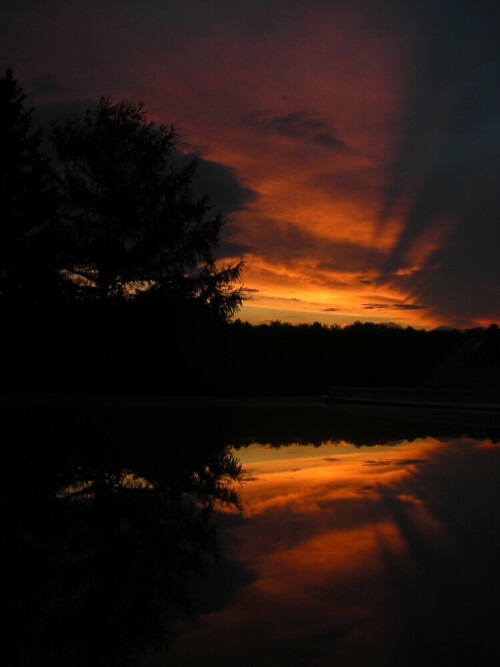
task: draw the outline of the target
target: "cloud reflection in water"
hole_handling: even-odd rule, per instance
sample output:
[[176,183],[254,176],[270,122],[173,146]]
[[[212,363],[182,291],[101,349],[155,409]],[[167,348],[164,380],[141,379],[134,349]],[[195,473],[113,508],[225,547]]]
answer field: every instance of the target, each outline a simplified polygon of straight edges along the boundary
[[497,565],[500,554],[500,540],[497,533],[500,503],[499,464],[500,447],[489,442],[464,439],[448,441],[426,438],[393,446],[364,448],[329,443],[320,448],[297,447],[266,450],[255,446],[237,452],[249,477],[242,494],[245,510],[241,521],[227,514],[220,518],[229,554],[255,574],[254,581],[239,591],[229,607],[202,616],[173,649],[170,660],[177,665],[199,664],[199,651],[216,657],[217,665],[411,665],[434,664],[446,658],[452,664],[490,664],[497,651],[495,644],[495,612],[500,580]]

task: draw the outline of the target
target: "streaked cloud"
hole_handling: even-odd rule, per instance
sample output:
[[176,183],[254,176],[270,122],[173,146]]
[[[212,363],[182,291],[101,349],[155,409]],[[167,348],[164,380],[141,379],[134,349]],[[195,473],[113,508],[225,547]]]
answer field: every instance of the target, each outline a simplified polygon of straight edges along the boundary
[[[500,52],[497,27],[500,19],[499,4],[487,3],[481,8],[469,3],[443,2],[417,6],[413,7],[414,31],[420,38],[420,46],[413,54],[414,67],[408,74],[410,84],[406,98],[406,109],[381,219],[384,225],[386,217],[399,208],[403,222],[399,236],[384,264],[380,280],[399,283],[410,293],[423,300],[440,313],[443,320],[461,323],[498,319],[500,304],[497,286],[500,282],[500,268],[496,259],[498,236],[497,225],[500,206],[498,179],[500,156],[498,149],[500,102],[498,79]],[[405,269],[411,261],[411,256],[417,245],[427,245],[431,251],[411,274],[405,276]],[[438,240],[433,247],[430,237]]]
[[315,143],[332,150],[337,151],[346,151],[351,150],[343,140],[334,134],[326,120],[316,113],[305,110],[296,110],[284,114],[265,117],[256,118],[256,126],[273,133],[298,141],[306,143]]
[[380,311],[385,310],[400,310],[404,311],[419,310],[424,309],[427,307],[422,305],[417,304],[399,303],[364,303],[361,307],[365,310],[376,310]]

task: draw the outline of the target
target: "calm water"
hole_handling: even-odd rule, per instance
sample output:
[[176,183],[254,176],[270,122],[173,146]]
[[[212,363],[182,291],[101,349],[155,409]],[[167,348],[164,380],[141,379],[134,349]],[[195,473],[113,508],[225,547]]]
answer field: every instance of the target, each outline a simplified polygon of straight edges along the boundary
[[286,665],[427,665],[440,664],[475,665],[498,664],[497,632],[499,583],[500,445],[487,438],[427,436],[372,446],[352,445],[348,441],[326,442],[319,446],[290,444],[279,447],[256,443],[234,450],[243,466],[242,515],[233,511],[219,512],[218,519],[224,551],[224,561],[196,592],[203,611],[194,621],[181,624],[168,656],[155,656],[147,665],[281,666]]
[[[500,665],[497,636],[500,581],[500,413],[461,413],[278,403],[211,404],[96,401],[8,405],[1,415],[15,437],[1,459],[3,543],[1,585],[8,619],[3,664],[92,667],[137,664],[143,667],[270,667],[482,665]],[[167,628],[169,641],[168,651],[160,647]],[[240,493],[241,512],[236,508],[234,490]]]

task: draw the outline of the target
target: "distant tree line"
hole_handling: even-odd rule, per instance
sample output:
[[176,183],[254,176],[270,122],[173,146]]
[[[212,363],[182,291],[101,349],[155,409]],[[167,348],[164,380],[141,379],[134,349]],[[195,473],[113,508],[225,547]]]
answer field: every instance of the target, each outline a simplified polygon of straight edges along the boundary
[[192,194],[196,161],[181,169],[174,168],[171,159],[177,147],[174,129],[149,121],[142,105],[125,101],[115,104],[103,97],[93,109],[52,126],[45,141],[41,129],[33,130],[33,109],[25,107],[25,95],[9,69],[0,80],[0,300],[2,363],[2,392],[105,392],[227,395],[320,394],[331,385],[408,386],[419,382],[460,343],[461,334],[455,330],[430,332],[359,323],[343,328],[315,324],[294,326],[277,322],[255,327],[234,319],[244,296],[240,283],[243,262],[222,266],[213,258],[225,222],[220,214],[212,214],[207,197],[198,199]]
[[[232,386],[239,385],[239,392],[291,395],[317,395],[326,393],[330,386],[380,386],[407,387],[419,384],[462,343],[464,334],[455,330],[442,330],[428,331],[359,322],[343,327],[322,325],[318,323],[297,325],[275,322],[266,325],[252,326],[237,320],[229,329],[226,348],[228,359],[233,358],[233,364],[228,363],[226,376]],[[240,355],[238,350],[246,350],[246,355]]]

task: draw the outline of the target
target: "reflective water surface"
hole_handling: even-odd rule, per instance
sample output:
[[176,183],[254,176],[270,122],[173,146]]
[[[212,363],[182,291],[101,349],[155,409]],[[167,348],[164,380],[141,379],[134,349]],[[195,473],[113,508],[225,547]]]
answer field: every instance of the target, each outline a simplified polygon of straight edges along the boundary
[[390,409],[343,408],[321,405],[148,404],[142,403],[11,405],[2,410],[2,421],[11,433],[1,461],[3,542],[1,584],[8,619],[1,664],[102,665],[260,667],[347,665],[497,665],[500,658],[497,636],[500,577],[500,435],[498,415]]
[[227,559],[237,562],[250,575],[245,583],[232,581],[219,571],[219,584],[234,588],[231,600],[181,627],[168,659],[150,659],[149,665],[371,665],[498,664],[497,638],[500,548],[500,445],[490,440],[467,437],[421,437],[410,441],[403,439],[382,445],[362,446],[343,441],[325,443],[319,446],[290,444],[277,447],[256,443],[235,451],[243,465],[242,515],[229,511],[218,517]]

